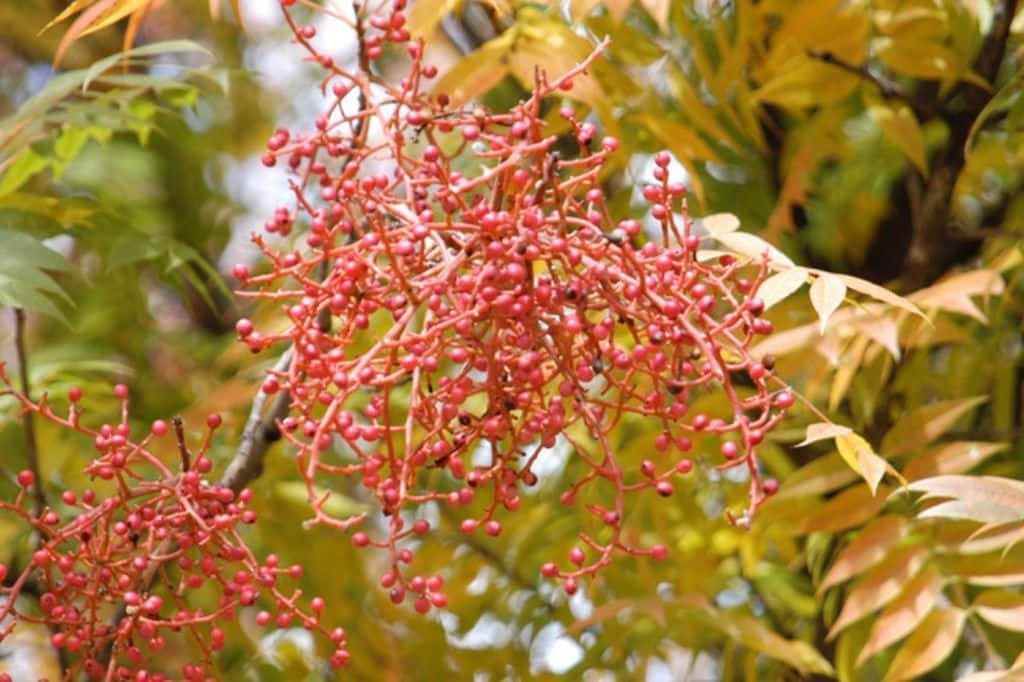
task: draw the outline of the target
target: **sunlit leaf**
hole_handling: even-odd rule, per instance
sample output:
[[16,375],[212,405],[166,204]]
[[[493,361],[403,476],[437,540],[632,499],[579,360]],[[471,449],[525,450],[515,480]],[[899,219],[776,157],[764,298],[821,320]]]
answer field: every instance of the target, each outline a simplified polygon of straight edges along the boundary
[[50,160],[30,149],[17,157],[7,168],[0,177],[0,198],[16,191],[34,176],[47,168],[50,164]]
[[962,519],[995,524],[1024,520],[1024,482],[1001,477],[987,476],[946,475],[918,480],[908,484],[908,490],[925,493],[925,500],[933,498],[953,498],[948,502],[944,502],[926,509],[918,515],[922,518],[942,517]]
[[856,665],[860,666],[869,658],[909,634],[937,603],[941,595],[944,579],[938,571],[929,566],[909,581],[896,598],[886,606],[872,624],[869,636],[856,661]]
[[804,440],[797,444],[796,447],[802,447],[823,440],[837,437],[843,435],[853,433],[851,428],[830,422],[820,422],[807,425],[806,434]]
[[891,427],[882,440],[881,451],[889,457],[909,452],[932,442],[950,430],[962,417],[987,400],[986,395],[967,398],[960,398],[936,403],[919,408],[904,416]]
[[883,486],[878,490],[883,494],[875,494],[870,488],[863,486],[853,486],[830,499],[819,507],[815,514],[804,520],[803,524],[794,530],[799,534],[815,532],[837,532],[858,526],[874,516],[886,505],[887,488]]
[[846,294],[846,286],[842,279],[829,275],[819,275],[810,286],[810,301],[818,315],[820,323],[820,332],[824,334],[829,319],[842,303]]
[[428,39],[432,36],[444,16],[457,10],[462,4],[463,0],[433,0],[414,2],[408,16],[407,27],[413,37]]
[[838,555],[818,588],[819,593],[868,569],[884,559],[888,552],[901,541],[907,527],[906,519],[898,516],[888,515],[873,519],[842,552]]
[[887,103],[880,103],[868,107],[867,112],[877,123],[888,141],[902,151],[914,165],[922,175],[926,177],[928,173],[928,167],[925,151],[924,138],[919,125],[910,107],[905,104],[895,105]]
[[877,490],[878,486],[888,467],[887,462],[876,454],[869,443],[862,437],[854,433],[840,434],[835,439],[837,447],[839,453],[851,468],[865,479],[873,495]]
[[765,279],[759,288],[757,293],[764,303],[766,310],[788,297],[806,283],[809,274],[804,268],[790,268],[777,273]]
[[715,627],[742,644],[769,657],[786,662],[798,671],[808,674],[813,673],[828,675],[834,674],[831,664],[811,645],[799,640],[787,640],[755,618],[741,613],[719,610],[710,618]]
[[1019,632],[1024,632],[1024,595],[1003,590],[988,590],[977,596],[970,607],[980,616],[990,623],[1002,628]]
[[919,572],[927,560],[927,549],[921,546],[911,546],[893,552],[881,563],[869,571],[847,596],[839,615],[829,631],[827,639],[831,640],[844,628],[888,604],[892,600],[901,592],[905,584]]
[[454,106],[462,104],[488,90],[508,75],[508,54],[514,42],[513,32],[509,31],[486,43],[478,49],[461,60],[441,77],[435,87],[435,92],[448,94]]
[[964,612],[958,609],[942,608],[930,612],[898,651],[883,682],[899,682],[917,677],[939,665],[952,651],[959,640],[965,617]]

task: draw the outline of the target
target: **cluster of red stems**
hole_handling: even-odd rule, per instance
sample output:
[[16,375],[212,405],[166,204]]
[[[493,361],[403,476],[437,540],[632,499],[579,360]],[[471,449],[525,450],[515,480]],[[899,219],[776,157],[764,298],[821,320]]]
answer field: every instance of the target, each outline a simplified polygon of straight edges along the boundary
[[[535,463],[562,438],[572,451],[574,479],[560,495],[563,505],[581,504],[584,529],[566,564],[545,563],[540,570],[571,594],[618,553],[666,558],[666,546],[637,547],[624,526],[627,493],[673,495],[675,477],[691,472],[693,448],[717,448],[718,470],[744,466],[749,472],[749,506],[733,522],[744,526],[777,482],[762,478],[754,450],[793,403],[793,393],[772,376],[772,360],[749,355],[752,339],[773,332],[757,293],[768,265],[701,249],[702,241],[687,213],[685,185],[668,179],[669,154],[656,155],[655,182],[641,188],[661,237],[648,238],[638,220],[612,218],[601,184],[602,170],[620,145],[566,106],[559,111],[576,149],[569,155],[558,136],[546,134],[546,104],[571,93],[598,53],[553,81],[538,71],[532,94],[508,112],[459,107],[429,87],[437,72],[404,27],[406,0],[357,9],[358,66],[346,70],[315,45],[316,28],[295,22],[288,0],[280,1],[295,40],[326,73],[320,87],[330,102],[307,135],[280,129],[267,141],[266,166],[286,165],[296,203],[278,209],[253,240],[265,256],[266,268],[233,267],[244,296],[282,305],[288,322],[282,331],[257,330],[248,318],[237,322],[238,335],[254,353],[285,343],[292,352],[262,383],[264,394],[288,393],[292,412],[278,426],[297,452],[297,470],[307,486],[314,524],[348,531],[355,546],[382,548],[391,560],[380,581],[396,604],[410,599],[419,613],[446,606],[442,577],[414,572],[415,551],[431,529],[429,505],[464,508],[463,533],[502,534],[501,515],[522,506],[521,488],[538,485]],[[258,561],[246,547],[236,526],[256,520],[247,504],[252,493],[206,484],[208,436],[192,462],[182,441],[181,469],[173,472],[146,448],[168,430],[162,421],[138,441],[131,440],[126,419],[93,432],[81,424],[73,402],[67,419],[19,394],[23,408],[93,437],[99,454],[86,471],[113,484],[105,495],[64,493],[67,521],[52,509],[35,516],[24,507],[33,476],[23,471],[16,503],[2,505],[31,523],[42,540],[30,564],[13,583],[5,580],[2,616],[48,624],[55,644],[77,654],[85,673],[110,679],[163,679],[146,671],[145,660],[161,649],[166,631],[188,630],[204,655],[184,676],[202,680],[225,636],[216,624],[269,594],[277,616],[257,615],[260,625],[300,623],[334,640],[334,665],[346,662],[345,632],[321,626],[322,598],[304,604],[275,585],[280,574],[300,575],[301,567],[282,568],[274,556]],[[637,418],[659,432],[651,458],[627,468],[616,453],[611,434],[624,419]],[[336,518],[327,503],[338,476],[357,478],[381,514]],[[387,45],[406,45],[410,69],[397,82],[384,79],[371,67]],[[691,398],[720,390],[727,397],[728,414],[690,413]],[[39,616],[17,610],[16,595],[31,577],[41,592]],[[205,588],[221,597],[216,611],[189,610],[187,597]]]

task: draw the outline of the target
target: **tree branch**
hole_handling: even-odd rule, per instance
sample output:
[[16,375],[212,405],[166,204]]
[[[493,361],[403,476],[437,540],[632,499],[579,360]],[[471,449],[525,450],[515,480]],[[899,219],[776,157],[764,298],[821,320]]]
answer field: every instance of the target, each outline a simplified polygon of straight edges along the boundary
[[[277,422],[286,416],[290,407],[290,392],[279,392],[267,413],[263,414],[268,395],[261,390],[255,397],[239,444],[233,457],[221,476],[220,485],[228,487],[237,492],[242,489],[262,473],[264,456],[269,447],[281,437]],[[281,355],[274,367],[275,372],[284,372],[290,364],[293,350],[290,348]]]

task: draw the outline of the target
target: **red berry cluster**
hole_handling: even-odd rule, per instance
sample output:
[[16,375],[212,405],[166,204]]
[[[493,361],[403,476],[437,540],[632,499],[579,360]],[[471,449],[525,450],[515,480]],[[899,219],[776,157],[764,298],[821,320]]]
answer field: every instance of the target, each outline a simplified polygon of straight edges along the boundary
[[[208,417],[208,434],[195,454],[186,446],[180,423],[176,424],[180,464],[174,469],[150,451],[152,440],[167,436],[169,425],[160,419],[152,424],[150,433],[133,440],[127,420],[128,387],[118,384],[113,391],[122,402],[121,421],[94,430],[82,424],[78,404],[83,392],[73,387],[68,417],[61,417],[46,404],[45,396],[38,404],[11,389],[25,410],[94,439],[95,455],[84,471],[97,481],[98,490],[62,491],[60,505],[37,514],[25,507],[31,487],[41,484],[28,469],[16,475],[20,490],[13,503],[0,501],[0,508],[19,517],[33,528],[39,543],[27,566],[17,571],[0,564],[3,600],[0,617],[6,623],[0,641],[23,621],[48,625],[53,646],[66,652],[72,665],[65,671],[66,679],[76,679],[83,673],[90,679],[147,681],[171,679],[151,667],[166,645],[166,637],[185,637],[198,651],[196,661],[183,667],[181,680],[212,680],[212,657],[225,643],[224,623],[236,619],[240,610],[272,599],[274,616],[261,610],[255,619],[262,626],[290,627],[299,625],[321,633],[336,644],[332,662],[339,666],[347,661],[344,630],[329,631],[319,620],[325,604],[319,596],[301,604],[301,591],[283,592],[278,579],[301,576],[302,566],[283,567],[275,555],[258,561],[239,534],[240,525],[255,523],[258,514],[247,507],[253,494],[248,490],[237,492],[205,480],[212,467],[207,452],[213,431],[221,424],[219,414]],[[29,591],[38,596],[38,610],[21,608],[18,598]],[[202,594],[201,603],[217,605],[209,610],[192,606]],[[10,385],[0,365],[0,379]]]
[[[586,469],[562,494],[563,504],[581,502],[594,528],[569,555],[570,565],[545,564],[541,571],[575,593],[580,578],[606,566],[615,552],[664,558],[665,546],[634,548],[623,535],[626,493],[673,494],[673,478],[692,469],[688,453],[698,444],[719,449],[723,468],[745,466],[750,474],[750,507],[737,521],[744,525],[776,483],[761,480],[754,450],[794,400],[789,390],[769,388],[772,361],[749,356],[753,338],[773,332],[756,295],[767,265],[698,250],[703,244],[686,212],[685,186],[668,180],[669,154],[658,154],[655,183],[641,190],[662,237],[646,240],[638,220],[613,218],[600,180],[619,144],[566,106],[560,110],[574,148],[545,131],[548,100],[571,89],[597,55],[552,82],[539,72],[531,96],[505,113],[455,107],[444,93],[429,93],[426,84],[437,71],[424,63],[421,43],[407,43],[410,70],[397,84],[377,76],[369,66],[382,44],[406,42],[401,0],[357,30],[363,45],[358,68],[346,71],[313,45],[312,35],[284,11],[296,39],[326,71],[322,89],[334,93],[312,132],[300,135],[281,129],[269,139],[266,165],[286,160],[296,202],[278,209],[263,229],[282,238],[299,229],[303,242],[254,235],[270,266],[262,275],[237,265],[233,273],[248,289],[240,294],[282,304],[289,325],[282,331],[257,331],[249,319],[238,321],[237,332],[255,353],[281,341],[295,348],[286,370],[270,372],[262,386],[265,393],[289,392],[294,412],[280,423],[286,438],[298,448],[298,468],[307,485],[315,523],[351,530],[354,545],[387,549],[391,565],[381,582],[398,604],[411,592],[417,611],[445,604],[439,580],[410,571],[416,542],[431,526],[417,509],[429,502],[471,508],[461,530],[501,535],[499,512],[521,507],[520,487],[536,485],[535,462],[562,437]],[[367,515],[336,519],[327,510],[323,478],[358,477],[383,512],[383,528],[367,522]],[[657,430],[657,454],[634,471],[622,465],[609,435],[630,414]],[[690,414],[690,398],[717,390],[727,397],[730,410],[721,414]],[[342,100],[355,88],[362,104],[356,111]]]

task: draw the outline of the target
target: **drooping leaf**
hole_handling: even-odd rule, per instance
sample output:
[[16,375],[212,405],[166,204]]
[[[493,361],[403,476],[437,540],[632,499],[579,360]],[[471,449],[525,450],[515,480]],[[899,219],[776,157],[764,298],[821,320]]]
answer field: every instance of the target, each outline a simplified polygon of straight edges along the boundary
[[995,524],[1024,520],[1024,482],[1001,477],[987,476],[946,475],[918,480],[908,484],[908,490],[925,493],[925,499],[938,498],[953,498],[948,502],[944,502],[926,509],[918,515],[923,518],[933,518],[938,517],[955,518]]
[[975,597],[971,608],[981,617],[990,623],[1002,628],[1019,632],[1024,632],[1024,595],[1004,590],[988,590]]
[[722,610],[718,610],[711,615],[711,621],[715,627],[721,630],[727,635],[745,646],[774,659],[783,661],[804,674],[816,673],[826,675],[835,675],[832,666],[812,645],[799,640],[790,640],[783,637],[757,619],[742,613]]
[[899,595],[888,604],[873,623],[868,638],[856,661],[856,665],[860,666],[869,658],[909,634],[936,604],[940,598],[944,580],[941,574],[933,567],[928,566],[908,582]]
[[831,587],[865,571],[884,559],[888,552],[902,540],[907,528],[906,520],[901,516],[887,515],[872,520],[836,558],[817,590],[820,594]]
[[871,518],[886,505],[885,494],[888,490],[884,486],[879,489],[881,494],[876,494],[869,488],[862,486],[853,486],[835,496],[819,507],[817,513],[807,519],[794,530],[800,534],[815,532],[837,532],[858,526]]
[[818,422],[807,425],[806,434],[804,440],[797,444],[796,447],[802,447],[819,441],[836,437],[852,433],[852,428],[829,422]]
[[762,299],[767,310],[789,296],[806,283],[809,274],[804,268],[790,268],[777,273],[765,279],[758,289],[758,297]]
[[971,298],[975,296],[992,296],[1001,294],[1006,287],[1000,272],[983,268],[969,272],[948,276],[938,283],[911,295],[910,299],[921,307],[927,309],[932,308],[968,316],[983,324],[987,322],[987,318]]
[[966,614],[959,609],[941,608],[930,612],[910,636],[897,653],[883,682],[900,682],[918,677],[939,665],[953,650],[959,640]]
[[903,548],[891,553],[884,561],[869,571],[848,595],[838,616],[828,633],[827,639],[831,640],[846,627],[886,605],[900,593],[906,583],[918,573],[926,563],[928,551],[920,545]]
[[429,39],[433,34],[445,15],[457,11],[462,4],[463,0],[436,0],[428,2],[414,2],[410,11],[407,23],[407,27],[413,37],[418,38]]
[[472,53],[463,58],[441,77],[435,87],[435,92],[448,94],[454,106],[460,105],[481,94],[499,82],[509,73],[508,56],[514,42],[514,31],[508,31],[488,42]]
[[904,475],[910,480],[945,474],[956,474],[963,473],[979,464],[992,455],[1006,449],[1009,445],[1005,443],[977,442],[973,441],[959,441],[939,446],[912,460],[903,471]]
[[16,158],[7,168],[0,177],[0,198],[16,191],[34,176],[47,168],[51,164],[48,158],[30,149]]
[[925,154],[924,138],[917,120],[909,106],[905,104],[878,103],[867,108],[868,113],[880,127],[886,139],[903,152],[923,176],[928,177],[928,166]]
[[842,303],[845,297],[847,287],[842,279],[829,275],[819,275],[810,286],[810,301],[818,315],[820,323],[820,332],[824,334],[829,319]]
[[904,416],[891,427],[882,440],[881,451],[888,457],[908,452],[932,442],[947,432],[965,415],[973,409],[987,400],[987,396],[974,396],[976,397],[954,399],[924,406]]
[[877,492],[878,485],[888,468],[887,462],[876,454],[869,443],[862,437],[854,433],[847,433],[836,436],[835,441],[839,453],[851,468],[864,478],[873,494]]

